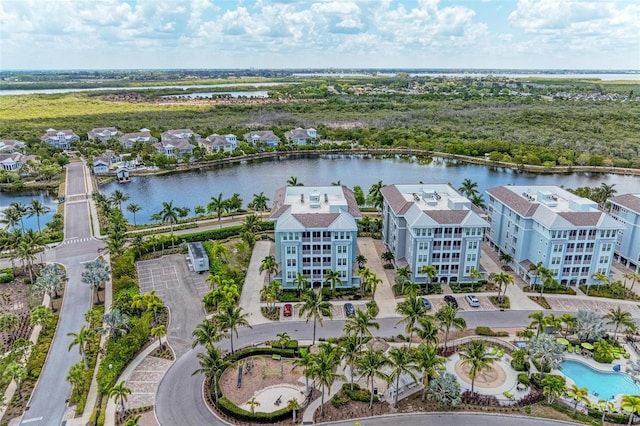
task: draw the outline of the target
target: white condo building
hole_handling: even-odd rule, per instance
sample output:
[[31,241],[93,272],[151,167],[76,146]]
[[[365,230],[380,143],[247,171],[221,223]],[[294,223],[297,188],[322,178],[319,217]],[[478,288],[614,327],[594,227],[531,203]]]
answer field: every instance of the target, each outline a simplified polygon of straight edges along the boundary
[[448,184],[409,184],[384,186],[381,190],[384,199],[382,214],[382,236],[385,247],[394,254],[395,262],[398,267],[408,266],[412,272],[411,280],[417,282],[427,282],[428,275],[421,272],[423,266],[436,266],[438,281],[444,283],[470,281],[470,274],[473,269],[480,271],[480,261],[481,247],[484,231],[489,225],[482,219],[470,201]]
[[636,272],[640,272],[640,194],[625,194],[609,198],[610,208],[610,214],[620,223],[624,226],[624,230],[618,234],[618,239],[615,252],[621,263]]

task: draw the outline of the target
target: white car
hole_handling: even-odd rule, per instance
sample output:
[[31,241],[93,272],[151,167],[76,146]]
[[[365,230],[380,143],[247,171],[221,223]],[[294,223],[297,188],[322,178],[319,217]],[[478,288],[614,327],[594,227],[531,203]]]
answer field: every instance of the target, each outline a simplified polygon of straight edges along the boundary
[[478,298],[475,295],[471,294],[467,294],[465,297],[466,300],[468,304],[472,307],[480,307],[480,303]]

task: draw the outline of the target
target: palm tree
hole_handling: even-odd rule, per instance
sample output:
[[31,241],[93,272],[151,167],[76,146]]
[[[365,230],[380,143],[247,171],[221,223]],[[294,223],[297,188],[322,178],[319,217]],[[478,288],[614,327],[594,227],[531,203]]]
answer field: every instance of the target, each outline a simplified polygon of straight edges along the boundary
[[359,253],[356,257],[356,262],[358,266],[358,269],[363,269],[364,265],[367,263],[367,259],[364,255],[360,254]]
[[458,190],[461,194],[467,196],[465,197],[470,198],[473,196],[478,194],[478,189],[477,191],[478,184],[479,183],[475,182],[468,178],[467,178],[465,179],[464,179],[461,185],[458,189]]
[[49,264],[42,268],[38,277],[32,287],[32,291],[37,295],[42,295],[46,294],[49,295],[50,301],[50,306],[52,311],[55,311],[53,304],[54,299],[62,289],[66,280],[66,275],[63,269],[55,264]]
[[377,331],[380,328],[379,323],[375,321],[374,317],[369,310],[356,310],[354,315],[348,318],[345,322],[343,329],[344,333],[353,333],[359,337],[361,345],[366,336],[372,336],[371,328],[375,328]]
[[195,339],[192,344],[192,348],[194,348],[198,345],[202,345],[206,348],[213,347],[213,343],[220,341],[220,339],[230,337],[224,333],[219,325],[215,322],[205,318],[201,323],[196,326],[191,335],[196,338]]
[[388,376],[382,371],[385,366],[387,366],[389,361],[381,351],[367,350],[362,355],[356,362],[356,366],[360,374],[360,378],[365,378],[367,383],[371,383],[370,392],[370,397],[369,408],[372,409],[373,405],[375,377],[388,382]]
[[480,372],[490,368],[493,363],[498,359],[493,355],[487,352],[487,347],[483,341],[475,340],[470,342],[471,343],[458,352],[462,361],[462,364],[470,366],[469,375],[472,380],[471,392],[474,392],[475,379]]
[[173,228],[174,224],[178,222],[178,208],[173,206],[173,200],[168,202],[163,202],[162,205],[163,207],[159,214],[160,219],[162,223],[168,222],[170,225],[170,231],[173,236]]
[[207,209],[209,213],[215,213],[221,227],[221,217],[226,208],[227,200],[223,199],[223,194],[219,193],[218,197],[211,197],[211,202],[207,205]]
[[111,336],[115,341],[120,336],[126,334],[128,330],[128,326],[129,322],[128,318],[125,314],[121,313],[119,309],[113,309],[113,310],[103,315],[103,325],[97,328],[98,333],[102,335]]
[[268,255],[263,259],[259,268],[260,273],[266,271],[267,275],[267,282],[271,282],[271,274],[277,273],[278,268],[276,260],[274,256]]
[[486,204],[482,195],[480,194],[474,194],[469,198],[472,204],[482,210],[486,210]]
[[201,352],[197,354],[199,361],[200,368],[196,370],[191,375],[202,374],[213,381],[213,385],[215,401],[217,404],[218,398],[218,376],[226,367],[226,363],[223,358],[221,352],[217,347],[210,345],[206,346],[206,352]]
[[223,305],[218,314],[213,317],[214,321],[218,324],[220,328],[224,330],[229,329],[230,339],[231,353],[234,353],[233,339],[234,333],[237,338],[238,336],[238,327],[247,327],[252,329],[251,324],[247,321],[248,314],[243,312],[243,307],[235,307],[231,305]]
[[335,295],[335,289],[338,284],[342,285],[341,272],[332,270],[327,270],[325,273],[325,278],[324,282],[328,283],[330,286],[333,295],[334,293]]
[[326,317],[332,318],[331,303],[323,300],[320,292],[317,293],[311,289],[303,293],[302,298],[302,303],[299,309],[299,315],[306,318],[306,323],[313,318],[313,331],[312,346],[315,345],[316,331],[316,323],[320,322],[321,328],[323,324],[323,318]]
[[620,326],[624,326],[628,327],[634,325],[635,325],[631,313],[627,311],[623,311],[619,305],[616,309],[611,309],[608,313],[603,316],[603,318],[609,320],[607,323],[609,325],[615,325],[614,338],[617,339],[617,332]]
[[305,275],[300,272],[298,272],[292,282],[295,284],[300,296],[302,295],[302,291],[306,290],[309,283],[309,282]]
[[263,192],[258,193],[260,194],[253,194],[253,199],[251,203],[250,203],[253,209],[257,211],[262,212],[261,213],[260,217],[264,211],[268,209],[267,203],[269,200],[269,198],[265,196]]
[[128,399],[128,395],[132,393],[131,389],[125,386],[125,382],[123,379],[121,382],[113,386],[109,391],[109,397],[112,397],[116,403],[119,401],[123,414],[125,411],[125,403]]
[[46,329],[51,323],[53,319],[53,312],[51,308],[42,305],[38,305],[31,310],[30,319],[30,326],[41,326],[43,330],[47,330]]
[[564,332],[564,337],[566,338],[570,332],[572,332],[574,326],[576,321],[576,319],[572,314],[566,313],[561,315],[558,319],[560,323],[560,325]]
[[292,411],[293,421],[292,419],[292,424],[296,424],[297,422],[297,412],[301,407],[297,399],[296,398],[292,398],[287,401],[287,409],[291,410]]
[[382,195],[381,190],[384,186],[381,180],[371,186],[369,190],[368,195],[369,203],[378,210],[381,210],[383,205],[384,199]]
[[165,325],[160,325],[156,327],[155,327],[150,330],[150,335],[153,337],[158,339],[159,343],[158,349],[159,349],[163,348],[162,337],[166,336],[166,329]]
[[413,333],[417,322],[425,313],[425,309],[422,305],[422,299],[416,296],[410,296],[396,306],[396,312],[402,316],[401,320],[396,324],[405,324],[405,333],[409,333],[409,349],[411,346]]
[[85,368],[82,363],[76,363],[71,366],[68,373],[66,379],[72,386],[72,395],[76,397],[80,395],[83,389],[84,381],[84,372]]
[[439,333],[438,325],[435,318],[429,315],[426,315],[418,319],[418,326],[415,328],[416,334],[421,340],[423,343],[437,345],[438,343],[438,331]]
[[8,251],[9,257],[11,262],[13,275],[16,276],[16,268],[15,264],[16,254],[16,250],[19,245],[21,241],[22,236],[22,232],[19,230],[15,230],[11,232],[0,232],[0,252],[4,251]]
[[630,426],[636,413],[640,412],[640,396],[634,395],[623,395],[621,402],[621,409],[630,413],[628,425]]
[[48,213],[52,210],[49,207],[42,204],[38,198],[33,198],[28,208],[28,217],[36,216],[37,218],[38,231],[42,230],[41,229],[40,224],[40,216]]
[[437,277],[437,269],[435,266],[431,265],[425,265],[420,268],[420,273],[423,274],[427,275],[426,288],[425,290],[428,295],[429,289],[429,284],[433,283],[433,282]]
[[309,379],[311,370],[313,363],[313,357],[308,348],[300,348],[299,355],[297,358],[294,358],[292,364],[294,368],[299,367],[303,368],[305,377],[306,385],[305,389],[308,394],[309,390]]
[[340,363],[339,351],[329,343],[320,343],[318,354],[312,354],[312,361],[310,376],[319,382],[321,386],[321,416],[324,416],[324,407],[325,389],[330,390],[332,385],[337,378],[341,378],[343,376],[334,372]]
[[547,403],[550,404],[554,400],[566,392],[566,383],[564,377],[556,375],[547,375],[542,379],[541,383],[543,387],[543,394],[547,396]]
[[25,204],[17,202],[14,202],[10,204],[10,208],[11,208],[16,211],[18,218],[19,216],[19,221],[21,225],[21,229],[24,234],[25,229],[24,228],[23,218],[28,214],[28,208]]
[[118,205],[118,208],[122,211],[121,206],[123,202],[127,201],[130,197],[129,195],[119,190],[115,190],[111,195],[108,200],[114,205]]
[[576,384],[572,384],[567,391],[567,395],[574,399],[575,403],[573,412],[576,413],[579,402],[584,402],[588,407],[590,404],[590,399],[588,395],[588,389],[585,387],[579,388]]
[[94,336],[94,331],[84,325],[83,325],[77,333],[70,332],[66,335],[74,338],[73,339],[68,348],[69,352],[74,346],[78,345],[79,350],[79,354],[81,355],[85,368],[89,368],[88,367],[86,356],[87,345],[90,343]]
[[341,357],[349,367],[350,371],[350,387],[353,391],[354,377],[354,366],[357,361],[361,355],[361,347],[362,347],[360,338],[354,334],[348,334],[342,337],[339,343],[339,347],[341,351]]
[[389,251],[391,250],[387,250],[381,255],[382,261],[383,259],[386,263],[386,265],[391,266],[394,259],[395,258],[393,252]]
[[532,319],[532,321],[529,325],[529,328],[533,328],[535,327],[537,329],[536,334],[538,337],[543,330],[546,325],[546,321],[544,312],[540,311],[541,312],[535,312],[528,315],[528,318]]
[[287,181],[287,186],[304,186],[304,184],[303,183],[298,181],[297,177],[293,176],[291,176]]
[[472,281],[471,291],[473,292],[473,286],[477,281],[478,279],[482,278],[482,274],[477,270],[478,269],[472,268],[469,273],[469,276]]
[[405,294],[404,293],[404,286],[406,282],[410,279],[412,272],[409,266],[405,266],[397,268],[396,273],[396,283],[399,283],[401,286],[401,293]]
[[513,256],[511,254],[507,253],[501,252],[499,256],[499,259],[503,266],[509,265],[513,260]]
[[260,402],[254,397],[256,396],[252,396],[247,402],[247,405],[249,405],[251,414],[255,414],[255,408],[256,406],[260,406]]
[[110,278],[110,271],[106,262],[101,258],[100,258],[93,261],[86,263],[84,270],[81,275],[81,281],[91,287],[96,293],[97,304],[101,303],[99,295],[99,291],[103,283],[107,282]]
[[389,350],[388,361],[392,369],[389,375],[389,382],[395,381],[395,398],[394,407],[398,408],[398,399],[400,391],[399,387],[400,377],[404,374],[409,375],[413,380],[417,382],[417,379],[413,371],[417,368],[416,362],[412,356],[411,351],[406,347],[393,347]]
[[437,346],[434,344],[430,344],[420,343],[417,348],[414,354],[417,366],[422,372],[423,391],[421,400],[424,402],[426,398],[426,392],[429,387],[429,382],[431,377],[437,377],[439,368],[443,365],[445,358],[438,355],[437,352]]
[[[514,280],[513,276],[507,273],[502,272],[495,274],[493,279],[494,283],[498,285],[499,288],[498,293],[498,298],[500,302],[502,302],[507,289],[508,285],[514,284]],[[504,286],[504,293],[501,294],[503,284]]]
[[444,348],[446,352],[449,333],[452,328],[463,330],[466,328],[466,323],[464,319],[457,316],[458,308],[454,307],[451,303],[445,303],[439,310],[435,315],[439,328],[445,332]]
[[40,232],[36,232],[30,229],[23,233],[22,237],[18,244],[16,253],[19,258],[26,262],[29,273],[30,281],[33,282],[33,264],[36,259],[36,254],[40,251],[44,249],[45,245],[43,236]]
[[18,394],[18,398],[22,399],[21,387],[22,383],[27,376],[27,368],[15,360],[4,367],[4,371],[2,373],[2,377],[7,379],[9,381],[13,380],[16,384],[16,390]]
[[360,279],[361,294],[363,297],[365,293],[370,292],[373,299],[378,286],[382,283],[382,279],[377,276],[374,272],[372,272],[367,268],[360,270]]
[[18,224],[20,224],[22,218],[18,209],[12,206],[10,206],[2,211],[2,219],[0,219],[0,223],[1,223],[6,225],[5,229],[15,231]]
[[10,342],[13,342],[15,339],[15,332],[20,326],[21,322],[18,316],[12,313],[7,313],[0,316],[0,332],[4,332],[8,334],[10,338]]
[[127,205],[127,211],[133,214],[134,226],[136,226],[136,213],[142,210],[142,207],[135,203],[131,203]]
[[598,198],[597,202],[603,207],[608,199],[614,196],[618,192],[614,188],[617,184],[607,184],[602,182],[600,186],[596,189],[597,193],[597,198]]
[[[608,276],[600,272],[597,272],[593,274],[591,278],[595,280],[600,284],[597,285],[609,285],[610,280]],[[587,285],[587,296],[589,293],[590,285]]]

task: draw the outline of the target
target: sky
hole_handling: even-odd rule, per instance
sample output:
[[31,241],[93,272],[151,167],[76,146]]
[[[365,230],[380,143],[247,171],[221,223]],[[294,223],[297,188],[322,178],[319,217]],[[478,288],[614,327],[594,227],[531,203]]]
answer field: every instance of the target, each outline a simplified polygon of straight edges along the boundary
[[505,69],[640,69],[640,0],[607,1],[541,0],[167,0],[1,0],[0,5],[0,70],[31,69],[261,68],[479,68]]

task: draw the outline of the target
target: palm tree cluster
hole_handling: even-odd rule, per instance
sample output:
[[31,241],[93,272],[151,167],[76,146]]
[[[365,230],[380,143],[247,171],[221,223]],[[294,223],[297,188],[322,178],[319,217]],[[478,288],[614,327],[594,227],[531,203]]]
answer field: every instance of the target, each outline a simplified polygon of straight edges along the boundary
[[486,205],[482,196],[478,190],[478,183],[466,178],[458,189],[459,192],[470,200],[472,204],[481,209],[486,209]]

